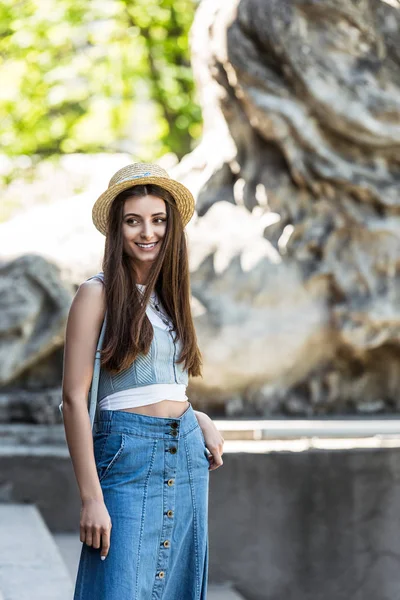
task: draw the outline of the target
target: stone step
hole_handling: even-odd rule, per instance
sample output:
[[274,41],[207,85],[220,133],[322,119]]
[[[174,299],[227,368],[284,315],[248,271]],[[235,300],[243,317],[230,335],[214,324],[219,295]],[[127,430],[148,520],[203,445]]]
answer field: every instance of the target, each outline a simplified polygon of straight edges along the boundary
[[208,586],[207,600],[245,600],[243,596],[233,589],[229,584],[213,585],[212,584]]
[[[79,539],[79,533],[73,534],[67,533],[65,534],[54,534],[54,538],[57,544],[69,571],[72,580],[75,581],[77,571],[81,547],[81,543]],[[242,596],[237,593],[229,584],[217,585],[210,584],[208,588],[207,600],[245,600]]]
[[71,600],[72,594],[72,588],[71,579],[58,547],[35,505],[5,504],[0,504],[0,529],[1,533],[0,556],[0,591],[5,600]]

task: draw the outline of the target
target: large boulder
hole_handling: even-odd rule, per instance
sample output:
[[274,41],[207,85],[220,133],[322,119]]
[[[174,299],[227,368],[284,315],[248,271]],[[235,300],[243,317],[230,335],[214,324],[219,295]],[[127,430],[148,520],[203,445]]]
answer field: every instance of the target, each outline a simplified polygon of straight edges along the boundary
[[60,279],[59,269],[40,256],[32,255],[25,255],[0,267],[0,296],[1,300],[0,325],[0,421],[15,421],[54,422],[58,420],[57,407],[60,400],[59,390],[62,376],[62,353],[65,325],[73,292],[72,286]]
[[[301,2],[294,0],[243,0],[236,2],[203,0],[193,28],[193,61],[205,118],[205,137],[196,155],[206,174],[196,203],[202,235],[196,237],[204,252],[214,249],[206,264],[194,272],[194,292],[202,301],[205,313],[198,333],[205,358],[205,386],[216,383],[221,390],[241,390],[242,403],[235,400],[236,409],[267,413],[282,410],[305,414],[333,412],[396,410],[400,376],[400,327],[398,266],[400,253],[399,185],[400,113],[400,12],[393,3],[379,1]],[[238,253],[232,262],[224,254],[230,235]],[[222,270],[215,262],[224,262]]]
[[[189,396],[200,405],[219,406],[230,414],[309,414],[396,411],[400,381],[400,331],[398,262],[400,254],[399,188],[400,106],[400,12],[394,3],[377,0],[301,2],[297,0],[243,0],[239,1],[204,0],[199,5],[191,35],[193,64],[205,121],[202,142],[174,168],[165,167],[192,190],[196,198],[196,214],[187,227],[195,320],[204,366],[204,377],[190,380]],[[90,224],[90,206],[116,169],[128,162],[127,157],[111,157],[96,170],[90,157],[82,157],[80,167],[90,159],[92,184],[79,197],[54,200],[46,213],[22,214],[0,227],[3,260],[21,252],[36,249],[59,267],[61,274],[75,284],[100,269],[104,238]],[[5,373],[17,370],[13,359],[2,367]]]

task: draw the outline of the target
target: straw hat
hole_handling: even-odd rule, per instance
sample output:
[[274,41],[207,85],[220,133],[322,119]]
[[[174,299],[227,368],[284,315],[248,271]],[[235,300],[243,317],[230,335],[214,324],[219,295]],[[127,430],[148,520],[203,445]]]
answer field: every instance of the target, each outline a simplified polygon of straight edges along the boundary
[[174,199],[181,216],[183,228],[190,221],[195,209],[195,201],[190,191],[182,184],[172,179],[165,170],[156,164],[148,163],[133,163],[118,170],[112,177],[109,183],[108,188],[96,201],[92,210],[92,217],[94,225],[103,235],[107,235],[107,224],[109,209],[114,198],[121,192],[135,185],[148,184],[156,184],[170,192]]

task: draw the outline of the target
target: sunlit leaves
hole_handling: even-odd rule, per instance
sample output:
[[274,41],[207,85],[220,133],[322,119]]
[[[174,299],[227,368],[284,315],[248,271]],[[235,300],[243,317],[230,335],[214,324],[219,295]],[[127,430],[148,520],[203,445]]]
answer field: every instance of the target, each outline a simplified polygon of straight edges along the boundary
[[188,45],[188,33],[193,19],[195,0],[45,0],[3,0],[0,6],[0,143],[3,152],[13,155],[25,154],[48,155],[60,153],[118,150],[118,145],[136,134],[129,127],[138,105],[144,98],[137,93],[145,84],[148,98],[155,102],[155,122],[144,153],[160,154],[171,150],[181,156],[190,150],[201,131],[200,109],[194,101],[194,90]]

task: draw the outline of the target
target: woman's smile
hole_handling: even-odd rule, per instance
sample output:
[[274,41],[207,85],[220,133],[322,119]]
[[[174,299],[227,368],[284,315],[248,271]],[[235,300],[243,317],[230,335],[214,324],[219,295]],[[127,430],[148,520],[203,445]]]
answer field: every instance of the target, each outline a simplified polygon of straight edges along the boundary
[[148,244],[139,243],[135,242],[136,245],[142,250],[146,252],[150,251],[153,249],[154,249],[158,242],[155,242]]

